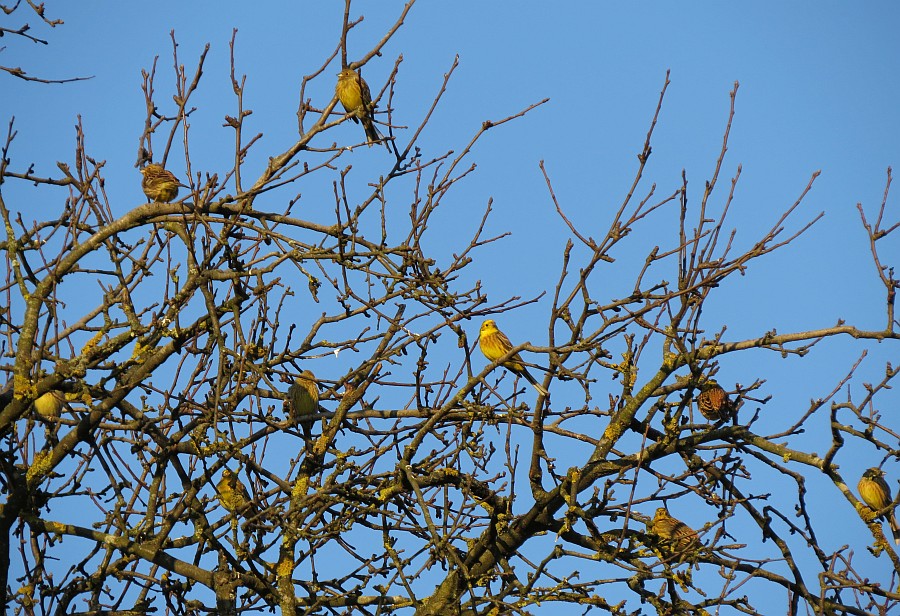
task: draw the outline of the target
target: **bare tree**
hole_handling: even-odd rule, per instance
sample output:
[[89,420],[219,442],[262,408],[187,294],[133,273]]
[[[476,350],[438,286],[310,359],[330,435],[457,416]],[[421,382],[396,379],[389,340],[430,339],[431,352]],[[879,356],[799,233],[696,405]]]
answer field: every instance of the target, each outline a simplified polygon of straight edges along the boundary
[[[116,219],[104,190],[104,163],[90,156],[79,129],[75,160],[58,163],[60,175],[43,178],[14,158],[15,130],[11,121],[0,161],[0,184],[27,183],[61,203],[58,214],[32,225],[0,191],[7,270],[0,324],[8,385],[0,410],[0,479],[7,497],[0,510],[3,605],[25,614],[233,613],[276,608],[282,613],[528,614],[547,604],[617,614],[757,613],[774,592],[785,597],[789,613],[884,614],[897,600],[898,554],[873,511],[857,499],[855,482],[833,462],[842,449],[866,439],[888,458],[898,456],[896,427],[883,423],[877,400],[898,372],[887,364],[883,379],[838,399],[862,358],[849,362],[846,378],[835,384],[810,384],[811,405],[783,433],[763,434],[754,429],[767,396],[763,381],[714,384],[719,358],[761,350],[806,358],[820,341],[837,336],[896,344],[895,279],[880,250],[898,226],[886,220],[891,174],[878,212],[858,210],[885,293],[884,329],[871,331],[843,322],[824,328],[731,339],[726,330],[709,331],[702,310],[719,286],[813,228],[818,216],[797,222],[799,206],[817,177],[747,250],[737,250],[726,218],[741,171],[719,188],[738,84],[714,172],[697,194],[686,177],[661,196],[644,181],[668,75],[642,149],[632,187],[600,235],[580,229],[558,203],[555,209],[570,231],[561,270],[547,297],[546,347],[520,341],[498,362],[485,362],[475,345],[479,324],[542,298],[493,300],[469,272],[486,244],[503,240],[485,233],[491,203],[473,234],[448,255],[426,248],[440,226],[431,219],[453,187],[471,172],[471,147],[494,127],[522,116],[541,102],[504,119],[488,120],[457,154],[426,155],[417,141],[427,121],[403,131],[392,101],[400,59],[384,83],[369,83],[384,148],[370,153],[396,161],[383,178],[362,177],[346,162],[350,150],[366,143],[361,127],[355,144],[329,142],[335,126],[353,119],[330,101],[307,99],[307,86],[320,81],[331,87],[337,67],[364,68],[402,25],[411,1],[374,49],[354,60],[345,52],[355,24],[348,2],[334,52],[302,81],[296,140],[258,173],[246,161],[260,136],[245,134],[244,87],[232,45],[230,78],[235,97],[223,127],[236,138],[232,167],[202,170],[192,164],[190,115],[224,112],[193,107],[207,52],[187,71],[175,52],[175,96],[156,94],[156,65],[143,75],[147,114],[136,160],[182,170],[180,199],[142,204]],[[872,532],[874,554],[892,566],[880,580],[864,579],[855,569],[853,545],[829,552],[817,541],[822,523],[806,506],[810,476],[826,480],[835,500],[855,508]],[[598,281],[617,269],[613,251],[654,218],[676,210],[681,223],[650,252],[627,293],[615,297]],[[652,522],[658,508],[707,511],[703,527]],[[550,395],[540,394],[500,366],[517,352],[523,357]],[[800,435],[826,415],[831,435],[811,445]],[[307,369],[316,375],[316,392],[288,388]],[[308,205],[299,189],[333,196]],[[773,485],[794,486],[769,500]],[[557,460],[580,460],[564,470]]]

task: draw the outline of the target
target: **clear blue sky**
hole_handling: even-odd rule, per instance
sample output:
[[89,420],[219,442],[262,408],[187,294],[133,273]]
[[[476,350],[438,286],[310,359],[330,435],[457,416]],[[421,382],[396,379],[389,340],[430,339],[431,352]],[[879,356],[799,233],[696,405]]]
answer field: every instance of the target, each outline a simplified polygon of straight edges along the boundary
[[[855,206],[859,201],[873,217],[883,194],[886,167],[900,163],[900,5],[892,2],[746,3],[566,3],[556,12],[545,2],[422,2],[414,7],[405,26],[363,72],[373,90],[380,89],[398,55],[403,55],[397,87],[396,122],[417,127],[457,53],[461,63],[422,141],[426,159],[449,149],[460,150],[485,120],[498,120],[548,96],[551,101],[517,121],[497,128],[475,147],[478,170],[449,196],[434,250],[445,255],[463,248],[489,198],[494,198],[493,233],[512,232],[512,238],[483,250],[477,273],[495,301],[509,295],[534,296],[555,285],[567,232],[555,213],[537,163],[544,160],[562,206],[588,235],[600,236],[629,188],[667,68],[672,78],[639,195],[656,182],[658,195],[673,193],[686,169],[692,203],[698,203],[719,151],[734,81],[740,81],[733,129],[714,207],[720,208],[738,164],[744,166],[730,217],[739,249],[749,247],[801,193],[815,170],[823,172],[788,228],[797,228],[823,210],[826,217],[791,247],[754,263],[747,275],[723,286],[707,306],[708,324],[728,324],[727,339],[830,326],[839,318],[870,330],[884,327],[884,292],[876,275]],[[55,162],[72,158],[76,115],[83,117],[89,155],[107,161],[107,191],[117,216],[144,202],[134,164],[144,114],[140,72],[158,55],[158,101],[169,101],[173,81],[170,30],[176,31],[181,62],[191,69],[205,42],[212,45],[197,103],[207,106],[193,120],[192,160],[199,170],[221,170],[230,164],[231,131],[220,128],[224,113],[235,113],[228,75],[228,41],[237,27],[237,70],[248,75],[246,106],[254,110],[247,129],[265,133],[254,159],[259,169],[294,140],[300,79],[318,68],[337,43],[344,3],[194,3],[159,1],[151,5],[124,2],[48,3],[48,15],[66,21],[52,32],[30,20],[47,48],[5,38],[0,62],[48,79],[94,74],[93,80],[67,85],[37,85],[0,75],[0,122],[15,116],[19,136],[11,155],[18,171],[31,161],[39,175],[55,174]],[[722,362],[721,379],[727,385],[767,378],[766,392],[775,396],[759,429],[777,432],[805,411],[810,399],[826,395],[858,357],[858,346],[837,339],[816,349],[809,360],[781,359],[762,352]],[[888,569],[864,550],[871,536],[845,499],[828,487],[810,497],[813,508],[833,521],[828,548],[849,542],[870,575]],[[671,247],[676,240],[674,217],[660,216],[618,254],[621,278],[611,277],[600,301],[629,293],[633,273],[653,246]],[[400,11],[401,2],[357,2],[352,11],[367,18],[351,35],[351,61],[368,51]],[[501,326],[512,339],[544,344],[548,335],[530,324],[546,322],[547,300],[504,317]],[[871,345],[857,384],[881,378],[885,360],[900,364],[896,345]],[[386,172],[392,159],[362,147],[351,161],[360,174]],[[881,460],[862,447],[856,456],[836,460],[849,478]],[[880,400],[888,423],[900,431],[897,393]],[[323,107],[334,93],[330,77],[307,94]],[[347,123],[327,138],[359,139],[360,128]],[[673,506],[674,512],[697,527],[710,518]],[[900,244],[882,247],[885,263],[900,264]],[[167,166],[180,175],[185,167],[177,145]],[[900,466],[888,464],[889,478],[895,489]],[[61,207],[61,203],[32,201],[29,208]],[[900,219],[895,193],[888,220]],[[322,220],[328,220],[332,209],[326,193]],[[410,195],[396,195],[404,208]]]

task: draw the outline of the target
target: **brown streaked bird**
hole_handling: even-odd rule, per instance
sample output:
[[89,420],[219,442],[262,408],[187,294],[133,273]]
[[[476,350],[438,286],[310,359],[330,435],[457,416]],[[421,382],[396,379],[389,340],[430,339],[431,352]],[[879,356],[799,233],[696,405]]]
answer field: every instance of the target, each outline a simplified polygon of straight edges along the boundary
[[[892,503],[892,498],[890,488],[884,478],[884,471],[877,468],[869,468],[863,474],[857,486],[861,497],[865,504],[876,511],[882,510]],[[888,522],[896,544],[900,545],[900,531],[893,508],[882,515]]]
[[374,125],[372,117],[374,110],[368,85],[358,72],[348,67],[343,69],[339,72],[335,91],[338,98],[347,113],[352,115],[354,122],[362,122],[369,146],[379,141],[381,137]]
[[308,369],[295,378],[294,383],[288,388],[288,398],[290,402],[291,418],[294,424],[299,424],[304,433],[308,448],[312,442],[312,422],[306,421],[301,423],[300,419],[306,416],[317,413],[319,408],[319,389],[313,373]]
[[34,408],[39,415],[44,418],[56,418],[60,417],[65,401],[64,395],[60,392],[55,390],[50,390],[33,401]]
[[733,405],[724,389],[715,380],[711,379],[705,382],[701,387],[701,391],[697,397],[697,404],[700,412],[708,421],[715,422],[730,417],[734,410]]
[[[502,358],[513,349],[513,345],[505,334],[498,329],[494,320],[488,319],[481,326],[479,337],[479,345],[482,352],[489,361],[494,362]],[[548,392],[526,369],[519,353],[517,353],[505,361],[501,365],[515,374],[521,376],[531,383],[540,394],[547,396]]]
[[681,553],[696,547],[699,542],[697,533],[683,522],[671,516],[663,506],[656,510],[655,515],[649,526],[649,531],[659,539],[661,544],[674,553]]
[[142,189],[147,198],[154,202],[168,203],[175,199],[178,195],[180,182],[172,173],[165,169],[159,164],[152,163],[139,170],[143,176],[142,181]]

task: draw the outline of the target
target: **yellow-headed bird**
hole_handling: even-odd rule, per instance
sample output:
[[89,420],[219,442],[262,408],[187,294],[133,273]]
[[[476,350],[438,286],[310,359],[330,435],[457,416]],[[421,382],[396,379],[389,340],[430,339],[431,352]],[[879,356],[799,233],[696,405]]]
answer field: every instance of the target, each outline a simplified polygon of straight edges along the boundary
[[56,418],[60,417],[65,401],[64,395],[60,391],[51,390],[34,400],[33,404],[34,408],[39,415],[44,418]]
[[147,198],[154,202],[159,202],[168,203],[175,199],[178,195],[180,182],[173,174],[158,164],[150,164],[139,170],[143,176],[142,181],[142,189]]
[[[482,352],[489,361],[494,362],[505,356],[513,347],[507,336],[498,329],[494,320],[488,319],[481,326],[479,337],[479,345]],[[548,392],[527,370],[519,354],[517,353],[502,363],[503,366],[515,374],[521,376],[534,386],[539,393],[546,396]]]
[[[883,509],[892,503],[890,488],[884,478],[884,472],[877,468],[870,468],[864,472],[858,484],[858,490],[863,501],[871,508],[876,511]],[[886,512],[883,516],[887,520],[890,527],[896,544],[900,545],[900,530],[893,509]]]
[[301,425],[308,445],[312,443],[312,425],[310,421],[300,422],[301,418],[318,412],[319,390],[314,374],[308,370],[304,370],[295,380],[288,390],[288,396],[291,407],[291,417],[293,422]]
[[224,508],[233,514],[244,514],[245,512],[251,515],[255,515],[256,509],[245,486],[238,478],[234,472],[226,468],[222,473],[222,477],[216,486],[218,499]]
[[381,137],[374,125],[372,117],[374,110],[368,85],[358,72],[348,67],[343,69],[339,74],[335,92],[338,98],[347,113],[353,114],[353,122],[362,122],[369,146],[379,141]]
[[681,553],[696,547],[699,542],[697,533],[683,522],[671,516],[663,506],[656,510],[655,515],[649,527],[649,531],[659,539],[660,543],[675,553]]
[[733,411],[733,405],[724,389],[715,381],[715,380],[711,379],[702,384],[700,393],[697,397],[697,405],[702,415],[709,421],[713,422],[730,417]]

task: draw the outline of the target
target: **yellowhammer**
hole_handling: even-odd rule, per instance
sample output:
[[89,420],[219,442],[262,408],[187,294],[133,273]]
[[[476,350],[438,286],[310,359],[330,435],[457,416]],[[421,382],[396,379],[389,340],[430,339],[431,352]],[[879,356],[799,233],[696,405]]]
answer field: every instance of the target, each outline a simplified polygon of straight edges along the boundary
[[226,468],[222,473],[222,477],[216,486],[218,499],[224,508],[233,514],[239,514],[247,511],[255,516],[255,507],[246,488],[234,472]]
[[[291,418],[296,425],[302,417],[318,412],[319,390],[313,372],[306,370],[295,378],[295,382],[288,388],[288,396],[291,407]],[[312,442],[312,426],[310,421],[300,423],[308,445]]]
[[681,553],[689,549],[695,548],[699,542],[697,533],[683,522],[671,516],[663,506],[656,510],[655,515],[649,527],[649,531],[659,539],[661,544],[675,553]]
[[[494,362],[505,356],[513,347],[507,336],[498,329],[494,320],[488,319],[481,326],[479,337],[479,345],[482,352],[489,361]],[[515,374],[521,376],[534,386],[537,391],[543,395],[548,395],[547,391],[527,370],[518,352],[501,364]]]
[[177,197],[179,189],[179,180],[171,173],[158,164],[150,164],[139,170],[143,176],[142,183],[142,189],[147,198],[155,202],[169,203]]
[[[858,490],[863,501],[871,508],[876,511],[883,509],[892,502],[890,488],[884,478],[884,472],[877,468],[870,468],[864,472],[858,484]],[[900,545],[900,530],[893,510],[889,510],[882,516],[887,520],[890,527],[896,544]]]
[[725,390],[714,380],[710,379],[705,382],[701,387],[701,391],[697,398],[697,404],[701,413],[708,421],[715,422],[729,417],[733,411],[733,406]]
[[36,399],[33,404],[34,408],[41,417],[48,418],[59,418],[65,401],[64,395],[59,391],[51,390]]
[[352,114],[354,122],[362,122],[369,146],[382,139],[373,123],[372,116],[374,110],[368,85],[358,72],[348,67],[343,69],[339,74],[335,92],[338,98],[347,113]]

